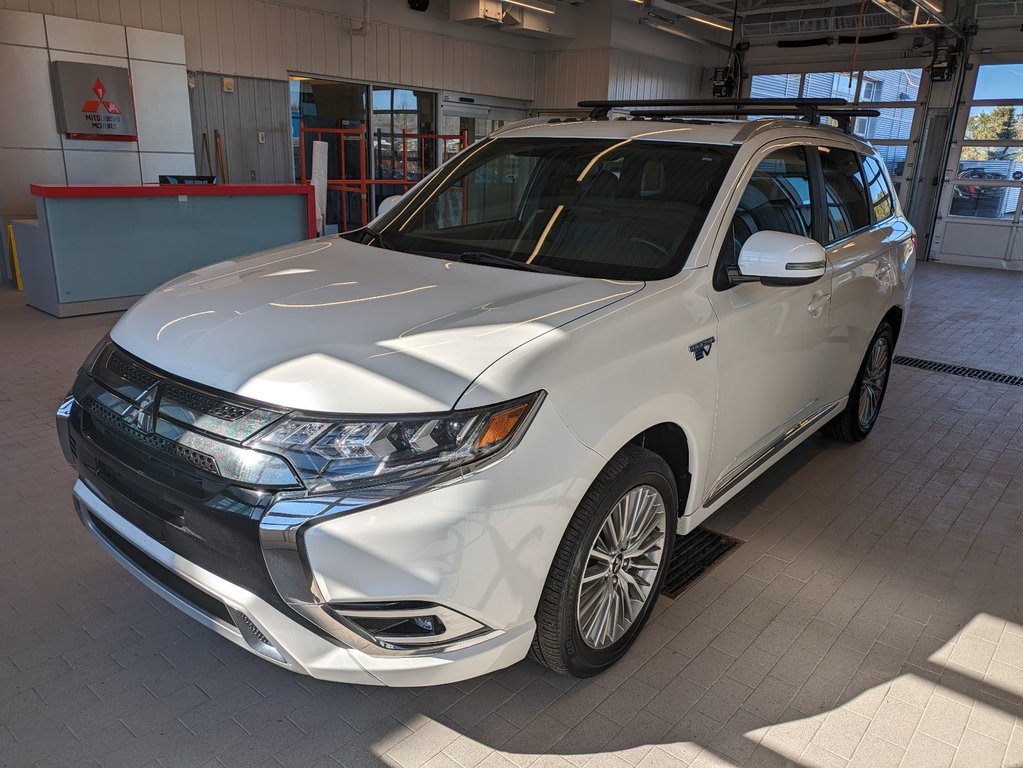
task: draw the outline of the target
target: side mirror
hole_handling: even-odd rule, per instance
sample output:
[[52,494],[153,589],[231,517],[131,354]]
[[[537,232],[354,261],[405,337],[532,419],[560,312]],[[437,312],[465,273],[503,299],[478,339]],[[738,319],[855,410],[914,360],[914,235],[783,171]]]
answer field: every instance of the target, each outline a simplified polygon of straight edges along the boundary
[[401,198],[401,195],[393,195],[385,198],[377,205],[377,217],[382,216],[394,208]]
[[746,282],[759,280],[763,285],[785,286],[810,284],[822,277],[825,273],[827,262],[824,249],[819,243],[809,238],[789,233],[765,230],[757,232],[748,238],[742,247],[738,259],[737,274],[731,276],[734,282]]

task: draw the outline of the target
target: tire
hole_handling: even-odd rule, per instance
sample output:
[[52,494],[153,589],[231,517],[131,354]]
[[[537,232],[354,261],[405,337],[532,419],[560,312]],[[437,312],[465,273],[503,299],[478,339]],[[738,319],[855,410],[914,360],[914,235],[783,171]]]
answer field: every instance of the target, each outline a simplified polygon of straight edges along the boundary
[[[672,471],[660,456],[642,447],[630,445],[622,449],[608,463],[586,493],[569,524],[554,559],[535,614],[537,627],[529,656],[558,673],[574,677],[589,677],[608,669],[624,655],[648,619],[665,578],[676,531],[678,511],[678,492]],[[629,545],[630,537],[614,537],[627,543],[614,548],[610,529],[603,529],[613,512],[626,530],[650,527],[642,524],[644,508],[648,510],[648,523],[663,527],[663,541],[645,554],[631,559],[593,554],[590,549],[638,551],[639,547]],[[619,596],[624,592],[636,598],[625,603],[619,601],[610,605],[623,606],[623,621],[612,626],[585,622],[595,617],[592,607],[579,614],[580,603],[588,607],[600,603],[599,596],[613,592]],[[651,534],[643,539],[648,545],[660,537],[656,529],[651,529]],[[632,516],[617,504],[630,499]],[[644,602],[639,606],[640,589],[648,587]],[[657,495],[663,507],[663,519],[657,514]],[[583,590],[583,575],[589,564],[589,577]],[[593,630],[584,637],[584,627]]]
[[894,334],[890,324],[884,320],[871,340],[850,393],[848,402],[843,412],[824,427],[825,434],[833,439],[849,442],[859,442],[869,435],[875,424],[882,405],[890,373],[894,349]]

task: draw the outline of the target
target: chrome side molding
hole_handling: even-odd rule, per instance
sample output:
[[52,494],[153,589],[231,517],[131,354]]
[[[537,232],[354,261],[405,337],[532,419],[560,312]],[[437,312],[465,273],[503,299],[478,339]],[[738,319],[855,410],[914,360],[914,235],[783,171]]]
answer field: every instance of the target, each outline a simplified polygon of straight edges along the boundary
[[817,425],[837,408],[840,401],[833,401],[813,412],[787,430],[774,441],[755,453],[738,467],[715,484],[703,502],[703,508],[709,507],[772,458],[776,454],[802,435]]

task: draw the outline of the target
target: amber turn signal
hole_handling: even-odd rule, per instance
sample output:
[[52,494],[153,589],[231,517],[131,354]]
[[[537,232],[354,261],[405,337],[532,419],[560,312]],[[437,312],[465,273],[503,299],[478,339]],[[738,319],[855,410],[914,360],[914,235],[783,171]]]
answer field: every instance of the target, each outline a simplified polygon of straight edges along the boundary
[[499,443],[509,436],[529,408],[529,403],[522,403],[510,409],[497,413],[490,417],[483,432],[477,442],[477,449],[484,449]]

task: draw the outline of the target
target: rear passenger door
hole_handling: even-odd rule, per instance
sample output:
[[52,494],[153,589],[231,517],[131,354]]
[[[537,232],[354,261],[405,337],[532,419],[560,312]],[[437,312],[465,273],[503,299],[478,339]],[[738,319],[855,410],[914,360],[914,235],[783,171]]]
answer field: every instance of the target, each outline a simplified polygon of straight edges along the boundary
[[830,274],[809,285],[763,285],[758,282],[730,283],[727,269],[735,264],[743,243],[757,231],[780,231],[813,238],[816,229],[811,181],[814,147],[786,145],[762,153],[731,212],[731,225],[715,264],[710,299],[719,324],[713,353],[717,358],[719,387],[714,443],[708,474],[705,504],[711,504],[774,455],[772,449],[781,435],[819,409],[824,350],[829,328],[828,296],[830,291]]
[[826,251],[833,270],[831,308],[831,330],[826,351],[824,388],[828,398],[839,399],[848,394],[869,342],[888,308],[897,279],[893,245],[909,234],[905,220],[898,216],[892,189],[880,163],[873,157],[843,147],[821,146],[817,148],[821,164],[826,215]]

